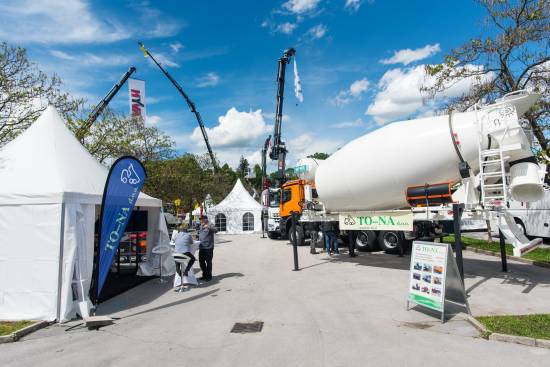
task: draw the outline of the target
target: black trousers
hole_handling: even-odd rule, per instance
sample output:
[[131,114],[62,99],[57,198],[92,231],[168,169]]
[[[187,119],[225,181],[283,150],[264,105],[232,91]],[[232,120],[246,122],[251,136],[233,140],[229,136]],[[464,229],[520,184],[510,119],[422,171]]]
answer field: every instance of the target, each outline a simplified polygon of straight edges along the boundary
[[196,259],[193,254],[192,254],[189,252],[185,252],[184,255],[185,255],[190,259],[187,264],[187,265],[182,274],[182,264],[177,262],[176,263],[176,269],[177,273],[181,276],[187,276],[189,271],[192,267],[196,260]]
[[202,273],[203,278],[207,279],[208,280],[212,278],[212,265],[213,253],[214,249],[213,248],[211,249],[199,249],[199,262]]

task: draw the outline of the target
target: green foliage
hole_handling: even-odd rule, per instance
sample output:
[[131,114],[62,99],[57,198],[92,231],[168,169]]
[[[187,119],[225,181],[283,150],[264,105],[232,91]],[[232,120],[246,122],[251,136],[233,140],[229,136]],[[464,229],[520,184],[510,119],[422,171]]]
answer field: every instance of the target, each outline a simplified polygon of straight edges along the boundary
[[[470,238],[462,236],[461,242],[464,248],[470,247],[492,252],[496,253],[500,253],[500,245],[498,241],[492,243],[482,240]],[[550,264],[550,249],[546,248],[538,248],[531,251],[524,255],[523,254],[523,258],[529,259],[541,263]],[[442,238],[442,241],[448,243],[454,243],[454,235],[450,235]],[[513,255],[513,246],[510,244],[506,244],[506,251],[507,255]]]
[[106,109],[98,120],[96,120],[92,126],[87,129],[83,129],[86,124],[85,119],[81,118],[68,120],[68,127],[78,136],[80,141],[92,155],[93,155],[102,163],[112,160],[124,155],[132,155],[138,158],[144,162],[166,159],[174,157],[174,143],[172,139],[157,128],[153,126],[146,126],[142,119],[128,117],[116,114],[112,110]]
[[83,103],[81,99],[73,99],[69,94],[61,92],[62,81],[55,75],[50,77],[38,69],[36,65],[28,60],[26,49],[19,47],[13,47],[4,42],[0,42],[0,147],[12,140],[36,120],[48,105],[53,105],[63,116],[67,117],[77,112]]
[[315,153],[306,157],[311,158],[322,160],[323,160],[327,159],[330,155],[330,154],[322,152],[317,152]]
[[237,170],[237,174],[240,178],[244,178],[247,176],[248,172],[250,166],[248,160],[242,156],[241,156]]
[[492,332],[504,334],[521,336],[542,339],[550,339],[550,314],[534,314],[530,315],[518,315],[496,316],[490,316],[476,317],[484,326]]
[[30,325],[34,322],[30,321],[26,321],[8,322],[0,321],[0,336],[8,335],[14,332]]

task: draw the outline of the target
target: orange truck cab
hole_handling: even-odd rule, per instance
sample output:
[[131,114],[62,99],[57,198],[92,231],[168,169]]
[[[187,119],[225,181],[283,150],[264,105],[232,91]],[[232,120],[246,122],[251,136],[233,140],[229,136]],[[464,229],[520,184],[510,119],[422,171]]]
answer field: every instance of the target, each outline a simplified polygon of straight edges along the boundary
[[305,180],[299,179],[288,181],[282,186],[281,190],[280,213],[280,221],[279,226],[282,238],[286,238],[290,232],[291,222],[291,216],[293,212],[300,214],[302,213],[302,207],[305,199],[304,190]]

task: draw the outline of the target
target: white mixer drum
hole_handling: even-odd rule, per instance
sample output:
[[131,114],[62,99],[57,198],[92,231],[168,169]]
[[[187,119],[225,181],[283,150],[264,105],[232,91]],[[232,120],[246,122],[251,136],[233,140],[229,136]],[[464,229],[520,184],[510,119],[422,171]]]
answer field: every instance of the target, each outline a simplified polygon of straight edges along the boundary
[[301,179],[312,182],[315,180],[315,176],[320,163],[324,161],[312,158],[301,158],[297,163],[294,169],[294,171],[298,176]]

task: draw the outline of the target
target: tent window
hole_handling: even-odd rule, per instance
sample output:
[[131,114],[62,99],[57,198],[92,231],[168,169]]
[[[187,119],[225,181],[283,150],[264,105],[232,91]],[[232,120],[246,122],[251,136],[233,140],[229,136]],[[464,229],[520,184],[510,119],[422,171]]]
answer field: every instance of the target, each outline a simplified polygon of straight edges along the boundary
[[243,231],[253,231],[254,229],[254,217],[252,213],[248,212],[243,215]]
[[215,216],[215,227],[218,231],[222,232],[223,231],[227,231],[226,221],[226,217],[224,214],[220,213]]

